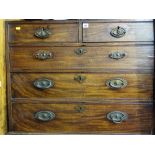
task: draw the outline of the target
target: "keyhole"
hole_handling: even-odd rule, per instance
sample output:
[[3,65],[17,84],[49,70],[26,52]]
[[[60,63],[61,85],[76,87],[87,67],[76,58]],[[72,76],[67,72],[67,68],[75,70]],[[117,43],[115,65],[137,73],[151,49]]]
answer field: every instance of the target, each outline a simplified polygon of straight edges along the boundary
[[80,75],[79,78],[80,82],[82,79],[82,77]]
[[82,112],[86,109],[82,106],[78,106],[74,108],[76,109],[75,110],[80,113],[81,112]]
[[81,54],[83,50],[81,48],[79,51],[80,55]]

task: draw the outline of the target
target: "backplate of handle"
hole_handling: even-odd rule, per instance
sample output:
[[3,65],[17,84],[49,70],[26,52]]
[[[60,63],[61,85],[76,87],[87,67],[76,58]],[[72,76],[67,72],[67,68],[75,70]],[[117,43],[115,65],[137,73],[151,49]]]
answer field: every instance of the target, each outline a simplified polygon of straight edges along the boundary
[[46,122],[51,120],[55,119],[55,113],[51,111],[39,111],[34,114],[34,118],[40,121]]
[[34,33],[34,36],[38,38],[43,39],[48,38],[51,33],[49,29],[44,27],[40,27],[42,28],[38,28]]
[[124,58],[127,54],[125,52],[117,51],[113,51],[115,52],[111,52],[109,55],[110,58],[113,59],[118,60]]
[[112,31],[111,29],[110,34],[112,37],[119,38],[123,37],[126,33],[126,32],[125,28],[118,26],[114,28],[112,28]]
[[107,119],[113,122],[114,123],[120,123],[127,120],[128,118],[128,114],[124,112],[120,111],[113,111],[107,114]]
[[106,85],[110,88],[114,89],[118,89],[125,88],[126,87],[128,83],[126,82],[128,81],[122,78],[114,78],[106,81]]
[[36,79],[33,83],[36,88],[41,89],[46,89],[50,88],[54,86],[54,82],[53,81],[46,78],[38,78],[40,79]]
[[53,53],[49,51],[43,50],[39,50],[34,53],[34,57],[39,60],[44,60],[53,58]]

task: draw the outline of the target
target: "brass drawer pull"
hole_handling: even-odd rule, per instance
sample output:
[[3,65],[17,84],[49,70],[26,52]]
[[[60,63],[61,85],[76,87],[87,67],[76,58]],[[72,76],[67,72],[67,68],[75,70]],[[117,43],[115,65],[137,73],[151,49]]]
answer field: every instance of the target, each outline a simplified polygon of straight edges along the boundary
[[75,53],[80,56],[87,52],[84,48],[79,48],[75,50]]
[[49,29],[42,27],[40,28],[39,28],[35,31],[34,36],[38,38],[43,39],[48,38],[51,33],[49,30]]
[[79,83],[83,83],[86,79],[86,77],[82,75],[76,75],[74,78],[74,80],[78,81]]
[[120,59],[124,58],[127,54],[124,52],[115,51],[115,52],[110,53],[109,56],[111,59],[119,60]]
[[125,88],[127,85],[127,81],[125,79],[119,78],[113,78],[115,79],[111,79],[106,82],[106,84],[109,88],[116,89]]
[[120,38],[124,36],[126,34],[126,30],[122,27],[118,26],[114,28],[113,28],[110,33],[110,35],[116,38]]
[[34,57],[37,59],[42,60],[50,59],[53,58],[53,53],[49,51],[43,50],[38,50],[38,51],[34,53]]
[[33,83],[36,88],[42,89],[46,89],[50,88],[54,86],[54,82],[51,80],[45,78],[42,78],[35,80],[34,83]]
[[118,111],[113,111],[107,114],[107,119],[113,122],[114,123],[121,123],[122,121],[126,121],[128,118],[128,114],[124,112]]
[[45,122],[55,119],[55,114],[51,111],[39,111],[34,114],[34,118],[40,121],[44,121]]

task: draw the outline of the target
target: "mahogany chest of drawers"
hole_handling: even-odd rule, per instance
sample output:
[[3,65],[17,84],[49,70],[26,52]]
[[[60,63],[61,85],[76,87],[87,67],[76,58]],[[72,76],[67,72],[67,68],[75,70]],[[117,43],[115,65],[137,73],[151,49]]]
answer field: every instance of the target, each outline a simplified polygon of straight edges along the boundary
[[60,134],[64,133],[73,134],[153,134],[154,127],[153,110],[153,90],[154,68],[154,37],[153,20],[64,20],[60,21],[54,20],[26,21],[12,21],[6,22],[6,26],[7,84],[8,116],[8,132],[15,134]]

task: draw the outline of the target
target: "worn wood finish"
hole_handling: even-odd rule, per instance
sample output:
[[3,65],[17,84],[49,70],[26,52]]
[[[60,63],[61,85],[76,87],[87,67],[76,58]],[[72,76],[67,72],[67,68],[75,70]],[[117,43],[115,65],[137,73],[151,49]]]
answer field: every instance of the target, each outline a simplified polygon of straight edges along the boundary
[[[12,77],[12,97],[15,98],[78,98],[97,98],[95,99],[104,98],[131,98],[152,99],[152,84],[153,78],[151,75],[147,74],[93,74],[79,74],[86,77],[86,80],[82,83],[77,82],[79,81],[74,80],[74,78],[77,74],[73,73],[67,74],[58,73],[48,74],[25,74],[19,73],[21,74],[13,74]],[[106,86],[106,81],[114,78],[122,78],[128,81],[128,84],[126,88],[118,89],[119,90],[114,90]],[[44,90],[40,90],[34,87],[33,84],[34,81],[40,78],[46,78],[54,81],[54,87]]]
[[[145,70],[153,70],[154,48],[153,46],[121,46],[115,47],[117,46],[111,47],[113,46],[95,47],[82,47],[78,46],[80,47],[11,47],[10,49],[11,71],[14,72],[56,72],[54,71],[60,72],[68,70],[72,70],[75,72],[97,70],[101,71],[108,70],[110,71],[111,69],[116,70]],[[36,59],[34,55],[38,50],[42,50],[49,51],[54,55],[52,59],[42,60]],[[118,60],[110,58],[109,54],[116,51],[123,52],[127,55],[123,58]],[[86,53],[82,55],[77,55],[74,51],[80,48],[86,49]]]
[[4,20],[1,20],[0,18],[0,134],[5,134],[7,131],[6,110],[6,78],[5,74],[6,76],[5,63],[5,52],[4,48],[5,40],[4,35],[5,37],[4,32]]
[[[154,126],[153,123],[153,94],[154,64],[153,20],[121,20],[87,20],[50,20],[44,21],[40,20],[30,21],[12,21],[6,23],[6,29],[7,67],[7,89],[8,113],[9,119],[8,123],[9,127],[8,132],[18,134],[54,134],[63,133],[78,134],[82,133],[87,134],[152,134]],[[120,111],[128,113],[129,119],[119,124],[114,124],[106,118],[107,113],[112,111]],[[54,112],[56,116],[54,120],[47,122],[42,122],[34,119],[34,113],[43,110],[50,110]],[[106,81],[113,78],[122,78],[128,81],[127,87],[121,89],[115,90],[107,87]],[[54,87],[44,90],[40,90],[34,87],[33,81],[40,78],[47,78],[54,81]],[[55,56],[51,59],[41,61],[34,59],[33,54],[38,50],[47,50],[52,51]],[[48,39],[39,39],[34,36],[34,31],[41,26],[49,27],[52,33]],[[124,37],[120,38],[115,38],[110,35],[111,29],[117,26],[121,26],[126,29],[126,33]],[[114,51],[122,51],[128,53],[123,59],[117,60],[110,59],[108,55]],[[76,55],[74,51],[79,47],[85,48],[87,52],[80,56]],[[81,75],[87,78],[81,84],[73,78],[78,75]],[[83,28],[83,23],[89,23],[88,28]],[[82,112],[79,112],[79,106],[82,107]]]
[[[153,26],[152,22],[140,23],[94,23],[96,22],[92,23],[87,22],[89,23],[89,27],[87,28],[83,28],[83,42],[113,42],[123,41],[121,42],[130,41],[152,41],[154,40],[153,33]],[[125,28],[126,32],[125,36],[121,37],[122,38],[117,38],[113,37],[110,35],[111,29],[116,27],[119,26]]]
[[[116,133],[114,134],[123,133],[135,133],[139,134],[146,133],[151,133],[152,127],[152,105],[131,105],[133,104],[125,105],[121,105],[117,104],[117,105],[110,104],[106,105],[102,104],[97,104],[91,105],[93,104],[80,105],[84,107],[84,112],[77,112],[76,110],[79,105],[74,103],[68,104],[46,104],[46,106],[43,104],[32,104],[28,102],[28,104],[23,104],[21,103],[17,104],[13,104],[13,106],[12,131],[29,133],[30,132],[35,133],[39,132],[40,133],[44,132],[44,133],[48,132],[53,133],[110,133],[108,134]],[[120,111],[128,113],[128,120],[125,121],[119,124],[115,124],[108,120],[105,115],[112,111]],[[56,116],[55,119],[48,122],[42,122],[35,119],[34,116],[35,113],[42,110],[48,110],[54,112]]]
[[[78,24],[74,23],[68,23],[64,24],[32,24],[14,24],[8,25],[9,27],[9,41],[10,43],[25,42],[61,42],[78,42]],[[40,28],[43,27],[48,28],[51,32],[52,33],[49,37],[49,38],[44,39],[40,39],[34,36],[36,29]],[[16,30],[16,27],[20,27],[20,30]]]

